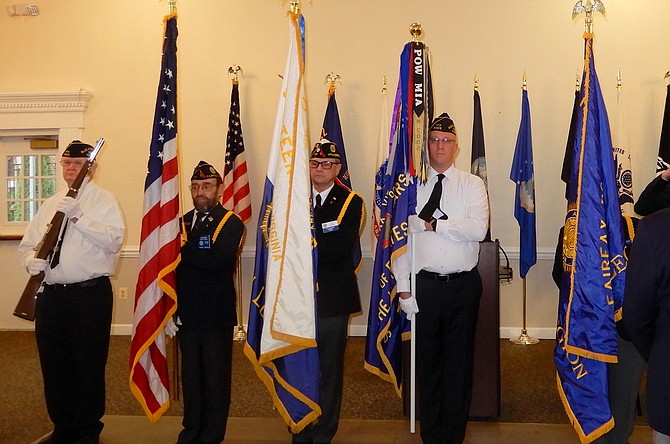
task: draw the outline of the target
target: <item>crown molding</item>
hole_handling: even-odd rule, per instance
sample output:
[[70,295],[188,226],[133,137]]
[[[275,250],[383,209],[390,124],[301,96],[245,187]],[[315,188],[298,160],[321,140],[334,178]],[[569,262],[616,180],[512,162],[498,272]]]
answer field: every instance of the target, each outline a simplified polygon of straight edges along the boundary
[[84,112],[88,106],[93,97],[93,92],[85,89],[81,89],[73,92],[34,93],[36,92],[14,93],[0,93],[0,113],[25,113],[56,112]]

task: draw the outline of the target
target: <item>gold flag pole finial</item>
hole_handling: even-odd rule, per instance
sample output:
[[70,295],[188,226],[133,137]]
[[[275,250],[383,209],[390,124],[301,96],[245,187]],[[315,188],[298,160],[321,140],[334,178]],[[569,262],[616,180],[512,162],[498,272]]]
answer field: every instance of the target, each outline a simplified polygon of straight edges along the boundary
[[524,71],[522,83],[522,90],[526,91],[527,89],[527,77],[525,69]]
[[600,12],[604,17],[605,13],[605,9],[604,5],[601,0],[579,0],[575,5],[572,12],[572,17],[573,21],[578,15],[585,14],[585,32],[589,34],[593,34],[593,12]]
[[420,41],[423,37],[423,29],[422,24],[414,22],[416,23],[412,23],[409,27],[409,31],[412,37],[412,42],[416,42]]
[[617,93],[621,93],[622,91],[622,81],[620,69],[621,68],[617,69],[617,86],[616,84]]
[[171,15],[176,14],[177,10],[176,5],[176,0],[169,0],[168,2],[168,6],[169,14]]
[[336,87],[335,83],[338,82],[342,85],[342,80],[339,74],[336,74],[332,72],[328,74],[327,74],[324,81],[324,84],[329,84],[329,88],[328,93],[329,96],[333,94],[335,91]]
[[233,84],[238,84],[239,80],[238,73],[243,73],[243,72],[242,68],[238,65],[233,65],[228,68],[228,74],[231,79]]
[[290,4],[290,9],[293,14],[299,15],[300,13],[301,8],[300,5],[300,0],[292,0]]
[[387,92],[387,81],[385,73],[383,76],[382,85],[382,90],[381,90],[383,95],[385,95]]
[[474,91],[478,91],[479,85],[479,79],[477,75],[477,73],[475,73],[474,78]]

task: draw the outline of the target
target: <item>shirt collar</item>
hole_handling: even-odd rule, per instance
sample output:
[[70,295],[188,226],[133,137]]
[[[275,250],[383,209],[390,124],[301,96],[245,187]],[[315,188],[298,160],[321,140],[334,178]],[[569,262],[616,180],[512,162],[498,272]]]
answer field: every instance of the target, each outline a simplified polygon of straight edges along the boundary
[[316,196],[317,195],[321,195],[322,204],[325,203],[326,199],[333,188],[335,184],[333,183],[330,187],[325,190],[321,192],[317,192],[312,186],[312,193],[314,200]]

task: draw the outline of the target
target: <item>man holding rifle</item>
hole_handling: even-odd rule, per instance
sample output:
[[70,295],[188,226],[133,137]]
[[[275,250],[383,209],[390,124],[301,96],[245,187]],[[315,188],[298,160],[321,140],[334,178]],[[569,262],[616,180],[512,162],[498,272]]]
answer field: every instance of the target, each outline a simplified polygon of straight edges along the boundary
[[[119,204],[111,193],[87,180],[75,198],[66,196],[67,190],[63,190],[44,202],[28,227],[19,248],[22,261],[30,275],[45,274],[43,291],[38,295],[35,311],[35,331],[43,378],[47,409],[54,426],[53,432],[40,443],[97,443],[104,424],[100,421],[105,409],[105,374],[112,314],[113,298],[109,276],[115,272],[125,231],[125,224]],[[63,176],[70,189],[87,162],[93,147],[75,139],[63,152],[61,161]],[[35,252],[56,212],[62,212],[65,217],[56,246],[48,259],[35,258]]]

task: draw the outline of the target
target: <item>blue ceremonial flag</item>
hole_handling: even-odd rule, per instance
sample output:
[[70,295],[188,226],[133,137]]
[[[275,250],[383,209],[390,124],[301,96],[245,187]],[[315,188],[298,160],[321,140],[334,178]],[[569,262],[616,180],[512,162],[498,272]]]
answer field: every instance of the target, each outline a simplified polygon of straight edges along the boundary
[[[375,248],[371,297],[369,313],[364,366],[370,372],[393,384],[397,394],[401,396],[402,372],[402,340],[408,338],[410,324],[399,308],[396,295],[396,278],[393,272],[393,262],[408,252],[408,216],[415,213],[416,201],[415,180],[409,171],[421,172],[422,166],[411,167],[410,134],[416,135],[417,127],[412,128],[412,106],[415,102],[415,88],[423,88],[423,84],[416,84],[417,77],[413,76],[419,63],[425,65],[422,60],[417,63],[415,56],[418,49],[423,55],[425,47],[417,45],[417,41],[406,45],[401,55],[400,76],[393,110],[390,137],[390,149],[388,157],[380,166],[376,178],[375,205],[379,210],[379,233]],[[431,77],[427,71],[423,79]]]
[[616,362],[617,347],[615,312],[621,305],[625,279],[626,259],[624,255],[624,243],[609,123],[596,72],[592,49],[593,35],[585,33],[584,70],[582,83],[568,199],[568,209],[564,228],[563,271],[559,300],[555,360],[559,393],[567,413],[582,443],[591,442],[611,429],[614,423],[608,402],[607,362]]
[[[341,185],[351,191],[352,187],[348,167],[345,147],[343,137],[338,108],[335,96],[335,87],[331,86],[328,93],[328,102],[325,114],[321,133],[321,137],[327,139],[335,144],[337,151],[340,155],[341,168],[336,181]],[[352,254],[352,258],[356,271],[359,272],[362,262],[362,252],[359,238]]]
[[536,235],[535,196],[534,187],[534,178],[530,108],[527,91],[524,87],[522,94],[522,114],[510,176],[510,179],[516,183],[515,205],[514,214],[520,228],[520,276],[524,279],[529,269],[537,262]]
[[248,333],[245,353],[268,390],[276,408],[293,433],[297,433],[321,415],[319,404],[319,366],[316,345],[316,316],[315,312],[316,252],[311,219],[311,187],[309,173],[309,142],[304,77],[304,41],[305,29],[303,16],[289,12],[289,51],[283,78],[267,171],[262,204],[259,214],[256,242],[256,257],[250,305]]

